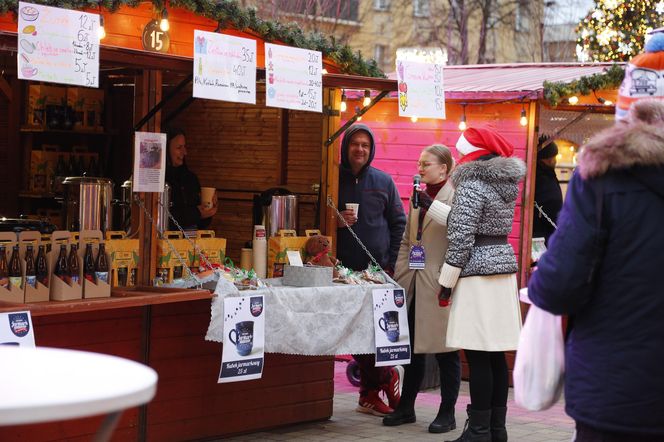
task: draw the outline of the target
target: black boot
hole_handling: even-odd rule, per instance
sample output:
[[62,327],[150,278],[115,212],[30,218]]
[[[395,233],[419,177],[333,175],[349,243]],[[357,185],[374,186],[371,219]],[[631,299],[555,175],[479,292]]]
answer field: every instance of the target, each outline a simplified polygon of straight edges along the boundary
[[492,438],[492,442],[507,442],[508,438],[506,428],[506,419],[507,407],[493,407],[491,417],[491,424],[490,426]]
[[448,442],[492,442],[492,438],[490,430],[491,417],[492,409],[484,410],[473,410],[469,404],[467,410],[468,418],[464,426],[464,429],[460,437],[454,441],[445,441]]
[[441,404],[437,415],[433,422],[429,425],[428,430],[431,433],[445,433],[456,429],[455,412],[454,407],[451,407]]

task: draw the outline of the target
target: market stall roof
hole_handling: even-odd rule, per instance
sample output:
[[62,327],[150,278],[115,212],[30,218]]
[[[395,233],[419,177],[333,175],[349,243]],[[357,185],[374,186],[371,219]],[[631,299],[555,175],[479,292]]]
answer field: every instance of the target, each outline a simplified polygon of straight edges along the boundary
[[[543,99],[544,81],[568,83],[590,75],[603,73],[614,63],[516,63],[514,64],[494,64],[446,66],[444,72],[444,86],[446,99],[480,100],[493,99],[505,100],[514,99]],[[396,79],[396,72],[389,74],[389,78]]]

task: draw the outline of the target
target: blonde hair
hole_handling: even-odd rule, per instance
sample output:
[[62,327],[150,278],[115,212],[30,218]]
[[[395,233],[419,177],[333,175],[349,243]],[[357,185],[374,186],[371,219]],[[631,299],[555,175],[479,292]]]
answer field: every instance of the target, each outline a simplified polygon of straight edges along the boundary
[[447,173],[450,173],[454,165],[454,160],[451,153],[450,149],[446,146],[441,144],[434,144],[422,149],[426,152],[435,156],[440,163],[447,166]]

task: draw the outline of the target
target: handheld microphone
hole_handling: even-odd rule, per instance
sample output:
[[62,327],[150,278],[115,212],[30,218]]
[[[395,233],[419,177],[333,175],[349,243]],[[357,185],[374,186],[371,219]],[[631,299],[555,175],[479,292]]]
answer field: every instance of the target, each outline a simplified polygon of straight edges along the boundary
[[417,175],[414,175],[413,180],[413,195],[412,200],[414,209],[419,207],[419,200],[418,187],[420,183],[421,177],[418,173]]

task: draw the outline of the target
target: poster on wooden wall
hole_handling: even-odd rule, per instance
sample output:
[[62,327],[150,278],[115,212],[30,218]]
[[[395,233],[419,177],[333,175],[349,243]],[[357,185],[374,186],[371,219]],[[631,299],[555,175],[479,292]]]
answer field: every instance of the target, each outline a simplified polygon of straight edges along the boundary
[[218,383],[233,382],[261,378],[264,364],[265,322],[264,296],[260,295],[254,296],[230,297],[224,298],[224,328],[222,360]]
[[133,192],[156,192],[160,193],[164,191],[165,179],[167,140],[166,134],[161,133],[135,132],[134,167],[132,185],[133,183]]
[[256,104],[256,41],[249,39],[203,31],[194,30],[193,97],[235,102],[252,104]]
[[27,3],[19,2],[18,17],[18,79],[77,85],[97,88],[99,80],[99,38],[98,33],[99,15]]
[[266,85],[266,105],[272,107],[318,112],[322,112],[322,52],[265,43]]
[[396,65],[397,71],[399,116],[406,117],[446,119],[445,102],[443,84],[443,64],[414,62],[397,58]]

